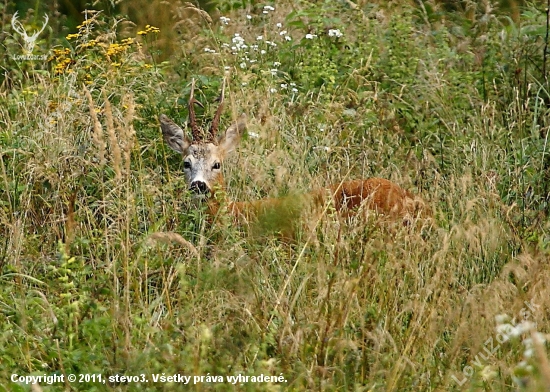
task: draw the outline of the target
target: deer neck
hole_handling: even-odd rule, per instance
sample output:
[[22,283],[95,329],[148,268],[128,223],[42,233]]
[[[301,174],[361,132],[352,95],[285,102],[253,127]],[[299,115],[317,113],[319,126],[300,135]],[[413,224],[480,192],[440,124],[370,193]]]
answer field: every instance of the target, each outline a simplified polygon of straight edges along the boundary
[[229,198],[226,191],[224,182],[222,177],[220,177],[216,185],[210,195],[207,202],[208,208],[208,213],[212,216],[216,216],[219,212],[221,208],[227,208],[228,211],[232,212],[234,203]]
[[254,208],[254,203],[246,202],[239,202],[233,201],[229,198],[222,181],[211,194],[207,202],[209,216],[217,216],[219,213],[232,215],[238,220],[244,218],[246,219],[250,217],[251,212]]

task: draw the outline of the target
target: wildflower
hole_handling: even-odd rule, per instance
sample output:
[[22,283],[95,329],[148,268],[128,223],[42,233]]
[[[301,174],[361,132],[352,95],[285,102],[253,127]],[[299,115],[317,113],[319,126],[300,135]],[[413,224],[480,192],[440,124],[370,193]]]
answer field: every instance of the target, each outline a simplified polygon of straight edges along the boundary
[[492,366],[485,366],[481,373],[481,377],[483,380],[487,382],[490,381],[495,378],[498,374],[493,368]]
[[272,76],[276,76],[278,71],[277,69],[271,69],[270,72]]
[[230,70],[230,67],[228,66],[224,66],[224,70],[226,71]]
[[246,15],[246,18],[249,20],[253,19],[252,18],[252,16],[250,15]]
[[232,48],[233,51],[237,51],[248,47],[245,43],[245,42],[244,38],[241,37],[239,33],[235,33],[233,39],[232,37],[232,42],[235,44]]
[[315,38],[316,36],[317,38],[317,35],[308,33],[308,34],[305,35],[306,40],[307,39],[311,39],[310,40]]
[[245,62],[241,62],[243,63],[240,63],[240,67],[241,69],[245,69],[247,66]]
[[228,25],[231,19],[227,17],[223,16],[220,17],[220,22],[225,25]]
[[286,39],[284,40],[290,41],[293,39],[288,35],[287,34],[284,38]]
[[69,72],[69,67],[73,62],[73,60],[69,58],[65,58],[57,64],[54,69],[54,74],[57,75],[63,74],[65,72]]
[[260,54],[263,54],[261,55],[266,54],[266,51],[262,49],[260,52]]
[[280,22],[276,24],[277,29],[278,28],[281,28],[282,26],[282,22],[281,24]]
[[343,36],[343,33],[338,29],[329,29],[328,33],[329,37],[334,37],[339,38]]
[[88,19],[84,20],[81,24],[76,27],[79,29],[80,29],[92,23],[93,19]]
[[114,62],[110,64],[114,67],[120,67],[121,65],[122,64],[118,62]]
[[128,38],[124,39],[120,42],[123,43],[121,44],[128,45],[128,46],[134,43],[135,42],[134,38],[130,37]]
[[[274,11],[275,9],[275,8],[269,5],[267,5],[263,7],[264,11],[264,13],[270,12],[268,11]],[[266,10],[267,12],[265,12]]]
[[292,90],[290,90],[294,93],[297,93],[298,91],[298,89],[296,88],[292,88]]
[[292,82],[290,82],[290,86],[294,86],[292,87],[296,86],[296,83]]
[[207,47],[205,49],[204,47],[204,52],[211,53],[216,53],[216,51]]
[[63,57],[70,54],[70,50],[69,48],[65,48],[63,49],[55,49],[53,50],[54,54],[54,57]]
[[531,337],[524,339],[522,343],[525,347],[524,356],[526,358],[530,358],[533,356],[534,352],[534,347],[535,343],[539,345],[542,345],[546,343],[546,339],[544,335],[538,332],[534,332],[533,337]]
[[140,31],[138,31],[137,34],[140,35],[147,35],[147,32],[142,30]]
[[259,138],[259,134],[254,132],[249,131],[248,134],[249,137],[254,138]]
[[278,90],[274,88],[270,88],[269,92],[272,93],[276,93],[277,91]]
[[256,38],[258,41],[263,40],[263,36],[261,35]]
[[276,61],[272,64],[276,67],[278,67],[282,64],[280,62]]
[[509,321],[510,319],[508,315],[506,314],[500,314],[496,316],[495,317],[495,318],[497,325],[500,325],[505,323]]
[[106,51],[107,56],[114,56],[125,51],[127,47],[128,46],[124,46],[118,43],[111,43],[107,49],[107,53]]
[[288,85],[284,83],[281,83],[280,85],[281,89],[287,89]]
[[143,64],[143,68],[149,69],[153,67],[152,66],[151,64]]
[[280,32],[279,31],[279,35],[282,35],[280,36],[285,35],[288,33],[286,32],[288,31],[284,30]]
[[93,47],[97,45],[97,41],[95,40],[91,40],[89,41],[84,43],[79,47],[84,48],[88,48]]
[[150,25],[146,25],[146,32],[148,32],[155,33],[155,34],[160,32],[160,29],[154,26]]
[[70,40],[74,38],[79,38],[81,36],[80,33],[75,33],[77,34],[68,34],[66,37],[67,40]]

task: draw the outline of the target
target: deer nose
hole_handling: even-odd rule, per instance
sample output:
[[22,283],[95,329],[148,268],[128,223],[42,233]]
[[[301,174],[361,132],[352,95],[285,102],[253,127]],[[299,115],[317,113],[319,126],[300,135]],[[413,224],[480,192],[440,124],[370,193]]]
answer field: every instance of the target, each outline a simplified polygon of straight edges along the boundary
[[209,192],[209,189],[206,183],[202,181],[193,181],[190,185],[190,190],[197,194],[205,194]]

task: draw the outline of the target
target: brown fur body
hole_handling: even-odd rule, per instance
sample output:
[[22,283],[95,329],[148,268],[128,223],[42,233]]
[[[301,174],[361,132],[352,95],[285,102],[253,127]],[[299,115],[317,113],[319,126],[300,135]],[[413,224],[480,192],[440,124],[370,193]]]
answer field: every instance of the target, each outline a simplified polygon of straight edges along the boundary
[[[291,215],[296,218],[305,210],[319,210],[330,204],[336,212],[343,216],[355,215],[360,208],[395,218],[400,217],[412,217],[424,211],[425,207],[421,200],[408,191],[403,189],[396,184],[388,180],[380,178],[371,178],[367,179],[347,181],[301,195],[296,195],[279,198],[271,198],[258,200],[250,202],[226,202],[228,211],[239,220],[249,222],[262,216],[268,211],[280,212],[284,215],[285,210],[291,210]],[[209,211],[211,215],[217,215],[219,211],[220,201],[212,198],[209,201]]]

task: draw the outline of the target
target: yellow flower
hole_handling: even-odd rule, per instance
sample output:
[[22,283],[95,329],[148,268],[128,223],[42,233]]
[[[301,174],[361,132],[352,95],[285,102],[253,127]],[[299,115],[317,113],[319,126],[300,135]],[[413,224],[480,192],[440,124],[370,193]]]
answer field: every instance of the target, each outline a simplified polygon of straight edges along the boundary
[[97,41],[95,40],[91,40],[87,42],[82,44],[81,47],[82,48],[88,48],[93,47],[97,45]]
[[146,25],[145,28],[145,30],[138,31],[137,34],[140,35],[146,35],[149,33],[155,33],[155,34],[160,32],[160,29],[154,26],[150,25]]
[[74,38],[79,38],[80,36],[80,34],[78,33],[74,34],[68,34],[66,37],[67,40],[70,40]]
[[121,65],[121,63],[115,62],[110,64],[114,67],[120,67]]
[[65,72],[69,73],[73,71],[68,68],[72,61],[70,58],[65,58],[57,64],[54,69],[54,74],[57,75],[62,74]]
[[55,49],[53,50],[54,54],[57,57],[61,57],[70,54],[70,49],[66,48],[62,49]]
[[146,31],[148,32],[155,33],[159,33],[160,31],[160,29],[154,26],[148,25],[144,26],[146,27]]
[[107,50],[107,55],[109,56],[113,56],[125,51],[126,49],[126,47],[121,45],[117,43],[113,43],[111,44],[110,44]]
[[83,27],[88,25],[88,24],[92,23],[92,19],[87,19],[85,20],[81,23],[81,24],[76,27],[79,29],[81,29]]

